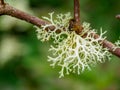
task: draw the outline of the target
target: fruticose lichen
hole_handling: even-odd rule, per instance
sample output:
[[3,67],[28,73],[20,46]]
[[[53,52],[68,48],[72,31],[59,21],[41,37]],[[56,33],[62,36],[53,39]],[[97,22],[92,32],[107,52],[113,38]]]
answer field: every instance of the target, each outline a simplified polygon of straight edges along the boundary
[[[105,33],[106,32],[102,32],[102,29],[99,37],[95,39],[93,33],[95,33],[95,30],[91,28],[89,23],[84,22],[82,25],[83,29],[79,36],[77,33],[76,35],[75,31],[70,31],[69,28],[69,20],[73,17],[71,17],[70,13],[64,14],[58,14],[54,21],[53,16],[54,13],[49,13],[50,17],[43,17],[43,18],[51,23],[51,24],[42,25],[41,28],[37,27],[37,35],[38,39],[39,39],[44,42],[45,41],[49,41],[47,40],[53,39],[53,45],[51,45],[49,51],[53,54],[50,56],[48,56],[48,61],[52,62],[51,66],[55,67],[56,66],[60,66],[61,68],[60,72],[59,70],[60,76],[58,77],[62,77],[65,75],[63,74],[68,74],[72,72],[75,73],[79,74],[85,70],[86,69],[91,69],[91,66],[95,66],[97,63],[101,63],[105,62],[106,59],[110,59],[111,54],[109,52],[107,48],[103,48],[101,44],[101,41],[105,39],[103,36]],[[53,26],[55,27],[54,30],[44,30],[49,27],[51,26]],[[86,32],[87,34],[84,38],[83,36]],[[57,34],[57,30],[60,30],[59,34],[58,32]]]
[[116,48],[120,48],[120,40],[118,40],[115,42]]

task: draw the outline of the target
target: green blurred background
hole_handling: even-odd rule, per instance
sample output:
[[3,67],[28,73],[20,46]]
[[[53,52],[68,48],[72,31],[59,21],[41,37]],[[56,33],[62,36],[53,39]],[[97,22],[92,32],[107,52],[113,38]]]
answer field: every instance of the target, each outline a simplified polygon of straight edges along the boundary
[[[33,26],[35,26],[30,24],[23,21],[12,18],[8,16],[1,16],[0,19],[0,90],[120,90],[120,59],[115,56],[112,56],[112,59],[109,61],[106,60],[106,62],[98,65],[95,66],[97,67],[93,67],[91,71],[86,71],[80,75],[72,74],[59,79],[59,68],[53,68],[49,66],[50,62],[47,61],[47,57],[49,53],[48,50],[50,43],[51,42],[45,42],[43,43],[39,41],[36,37],[36,32]],[[81,2],[81,18],[82,22],[85,21],[91,23],[91,27],[98,29],[99,34],[99,30],[102,26],[104,32],[106,29],[107,31],[106,35],[108,40],[114,42],[119,38],[120,34],[120,21],[115,18],[115,14],[116,16],[120,11],[120,0],[80,0]],[[48,16],[49,11],[50,12],[61,13],[71,12],[73,15],[73,0],[6,0],[6,2],[17,8],[33,15],[35,15],[39,17],[44,16]]]

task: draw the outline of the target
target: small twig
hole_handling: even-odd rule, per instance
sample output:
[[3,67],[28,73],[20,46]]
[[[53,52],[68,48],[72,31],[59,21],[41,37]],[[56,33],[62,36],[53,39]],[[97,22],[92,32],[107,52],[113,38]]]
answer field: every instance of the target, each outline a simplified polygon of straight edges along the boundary
[[120,19],[120,14],[115,16],[117,17],[115,18]]
[[79,23],[80,26],[80,7],[79,0],[74,0],[74,18],[76,23]]
[[79,0],[74,0],[74,19],[71,19],[70,22],[69,28],[70,30],[74,30],[77,34],[80,34],[83,28],[82,27],[80,21],[80,7]]
[[[0,15],[7,15],[17,18],[21,20],[23,20],[39,27],[42,25],[43,25],[50,23],[46,21],[38,18],[39,17],[33,16],[28,14],[13,7],[3,2],[3,0],[0,0]],[[120,48],[118,48],[114,50],[113,50],[115,46],[114,44],[106,40],[105,39],[102,43],[104,48],[105,47],[108,48],[110,52],[119,57],[120,57]],[[79,17],[78,19],[79,15],[78,13],[78,17],[77,16],[77,15],[73,18],[75,18],[75,21],[80,22],[79,19],[80,19]],[[77,26],[79,27],[75,30],[79,30],[77,29],[81,30],[80,27],[81,27],[80,23],[75,26]],[[53,30],[55,28],[53,27],[49,27],[50,30]],[[95,38],[100,36],[96,34],[95,33]],[[79,3],[77,3],[75,7],[78,7]],[[75,12],[76,13],[77,9],[79,12],[79,8],[77,8]],[[2,6],[4,3],[4,7]],[[80,33],[78,31],[75,32]],[[77,1],[79,0],[74,0]]]

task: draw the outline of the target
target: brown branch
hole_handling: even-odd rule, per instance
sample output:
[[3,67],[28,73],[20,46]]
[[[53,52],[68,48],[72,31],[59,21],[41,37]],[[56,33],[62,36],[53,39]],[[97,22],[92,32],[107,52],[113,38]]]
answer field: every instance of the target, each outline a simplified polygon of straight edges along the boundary
[[26,21],[33,24],[37,26],[46,25],[44,24],[50,23],[39,18],[26,13],[15,8],[7,4],[5,4],[4,7],[0,7],[0,15],[8,15],[19,19],[22,20]]
[[0,5],[4,5],[4,0],[0,0]]
[[[114,48],[117,46],[115,45],[109,41],[105,40],[102,40],[104,41],[100,41],[102,42],[102,46],[105,48],[106,48],[113,54],[119,57],[120,59],[120,48]],[[95,39],[100,37],[99,36],[98,34],[94,34],[94,37]]]
[[114,51],[114,49],[116,46],[112,43],[106,40],[104,40],[103,43],[103,47],[108,48],[111,53],[119,57],[120,59],[120,48],[116,48]]
[[[38,17],[33,16],[26,13],[17,9],[16,9],[13,7],[7,4],[2,2],[4,0],[0,0],[0,15],[7,15],[17,18],[21,20],[23,20],[32,24],[41,27],[39,26],[44,25],[48,23],[50,23],[46,21],[38,18]],[[106,40],[105,39],[102,43],[104,48],[105,47],[108,48],[111,53],[119,57],[120,57],[120,48],[118,48],[114,50],[112,49],[116,46],[114,44]],[[95,34],[95,38],[99,37],[99,35]],[[49,27],[49,29],[53,30],[53,27]],[[76,12],[78,9],[75,11]],[[80,24],[79,26],[81,26]]]

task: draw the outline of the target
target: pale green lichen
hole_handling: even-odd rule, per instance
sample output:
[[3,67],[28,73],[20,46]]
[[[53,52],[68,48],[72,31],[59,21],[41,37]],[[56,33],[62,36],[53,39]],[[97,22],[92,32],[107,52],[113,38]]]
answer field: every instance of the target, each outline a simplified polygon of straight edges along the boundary
[[114,52],[117,48],[120,48],[120,40],[117,40],[115,43],[115,47],[113,49]]
[[118,40],[115,42],[116,48],[120,48],[120,40]]
[[[50,24],[44,25],[39,28],[37,26],[37,37],[42,41],[47,41],[51,39],[51,37],[54,41],[53,40],[54,45],[51,45],[49,51],[54,54],[52,56],[48,56],[48,61],[52,62],[51,66],[55,67],[56,66],[60,66],[61,68],[60,72],[60,77],[62,77],[65,75],[63,74],[68,74],[72,72],[75,73],[79,74],[85,70],[85,69],[89,69],[90,71],[91,66],[93,66],[100,62],[101,63],[105,62],[106,59],[110,59],[110,55],[111,55],[108,50],[108,49],[102,47],[102,45],[100,45],[100,41],[104,40],[103,36],[105,32],[102,32],[102,28],[101,30],[100,37],[96,39],[94,39],[94,35],[90,35],[94,32],[95,34],[95,30],[93,29],[91,29],[90,24],[85,22],[82,24],[83,30],[80,35],[76,34],[74,31],[70,31],[68,27],[69,27],[69,21],[71,18],[71,17],[70,13],[64,14],[65,15],[61,14],[57,15],[57,17],[55,21],[53,18],[53,13],[50,13],[50,18],[46,17],[42,17],[52,23]],[[50,30],[46,31],[45,29],[50,26],[54,26],[56,28],[52,31]],[[87,31],[87,34],[85,38],[81,37],[86,33]],[[57,30],[61,30],[61,32],[60,33],[56,33]]]

